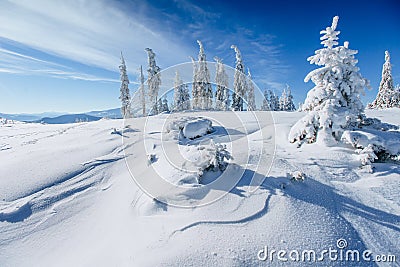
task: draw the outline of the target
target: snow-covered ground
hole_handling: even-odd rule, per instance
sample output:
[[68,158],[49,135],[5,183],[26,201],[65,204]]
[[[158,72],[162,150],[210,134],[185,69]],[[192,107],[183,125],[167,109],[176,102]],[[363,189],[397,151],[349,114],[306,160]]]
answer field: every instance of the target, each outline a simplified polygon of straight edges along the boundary
[[[328,147],[318,144],[304,145],[300,148],[287,142],[290,127],[305,114],[297,112],[272,112],[273,119],[265,112],[204,112],[200,113],[192,112],[126,120],[102,120],[95,122],[58,125],[24,124],[0,124],[0,266],[303,266],[398,266],[400,259],[400,165],[396,163],[375,163],[375,172],[371,174],[359,167],[360,163],[351,146]],[[185,117],[202,117],[199,121],[211,120],[213,128],[204,131],[194,125],[191,138],[201,132],[201,138],[187,139],[179,128],[171,130],[171,125]],[[212,161],[214,144],[225,145],[232,156],[225,171],[205,169]],[[367,115],[396,125],[400,125],[400,109],[386,111],[367,111]],[[395,255],[397,263],[363,262],[362,253],[371,249],[372,258],[378,255]],[[301,260],[301,252],[315,250],[317,260],[322,254],[325,260],[315,263]],[[345,260],[347,250],[359,250],[361,262]],[[337,250],[338,259],[332,261],[322,250]],[[294,250],[300,252],[300,261],[292,262],[288,253]],[[272,250],[288,252],[282,257],[289,261],[278,260],[278,252],[270,254]],[[304,181],[292,181],[290,177],[300,175],[305,177]],[[268,247],[268,260],[260,261],[264,254],[264,247]]]

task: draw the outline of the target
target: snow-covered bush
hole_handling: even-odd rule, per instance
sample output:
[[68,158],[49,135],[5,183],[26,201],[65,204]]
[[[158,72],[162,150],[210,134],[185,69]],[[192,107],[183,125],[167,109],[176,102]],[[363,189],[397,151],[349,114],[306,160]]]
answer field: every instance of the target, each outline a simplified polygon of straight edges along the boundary
[[295,172],[287,173],[287,177],[292,181],[301,182],[305,180],[306,176],[303,172],[299,171],[293,171]]
[[155,154],[148,154],[147,157],[147,161],[148,165],[150,165],[156,161],[157,161],[157,158]]
[[[354,147],[362,166],[366,166],[366,169],[370,172],[372,172],[372,163],[376,160],[384,161],[389,160],[399,160],[400,150],[400,132],[396,131],[388,131],[381,127],[379,127],[379,122],[375,125],[371,126],[366,126],[358,130],[349,130],[344,132],[342,136],[342,141],[345,143],[350,144]],[[382,124],[387,128],[389,124]],[[395,126],[391,127],[395,129]]]
[[309,142],[320,141],[328,145],[336,144],[339,141],[344,130],[359,123],[364,108],[359,97],[364,91],[364,87],[369,86],[369,82],[360,75],[359,69],[356,65],[358,61],[353,56],[359,52],[349,49],[349,43],[345,42],[343,46],[338,46],[338,36],[340,32],[336,30],[338,19],[337,15],[333,20],[332,25],[321,32],[323,35],[321,38],[324,48],[316,51],[314,56],[308,57],[309,62],[323,67],[312,71],[305,77],[305,82],[311,80],[316,86],[308,92],[306,100],[302,106],[302,110],[308,112],[306,116],[293,126],[289,135],[289,141],[302,143],[305,139]]
[[370,144],[366,147],[361,149],[356,149],[356,153],[359,154],[359,159],[363,167],[364,165],[367,170],[367,171],[371,173],[373,172],[373,168],[372,163],[377,159],[378,159],[377,155],[375,153],[374,146]]
[[219,171],[223,171],[228,167],[229,162],[232,158],[231,153],[227,149],[226,145],[217,143],[217,144],[211,139],[209,145],[202,145],[197,148],[201,151],[202,156],[200,161],[198,161],[202,163],[199,167],[199,181],[201,181],[201,177],[205,174],[205,172],[211,171],[215,172]]

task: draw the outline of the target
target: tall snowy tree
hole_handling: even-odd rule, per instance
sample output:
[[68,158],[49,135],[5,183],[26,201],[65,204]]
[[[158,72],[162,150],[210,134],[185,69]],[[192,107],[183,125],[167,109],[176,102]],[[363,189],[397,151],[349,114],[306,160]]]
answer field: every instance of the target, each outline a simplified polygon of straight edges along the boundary
[[399,103],[397,99],[397,95],[396,91],[394,87],[391,71],[390,55],[388,51],[385,51],[385,62],[383,65],[382,74],[382,78],[380,84],[378,93],[376,99],[372,103],[368,105],[368,108],[377,109],[381,109],[393,107],[399,107]]
[[296,109],[296,108],[293,101],[293,96],[291,92],[291,90],[289,86],[290,85],[287,85],[286,92],[287,96],[287,100],[286,109],[288,111],[295,111]]
[[193,65],[193,73],[192,92],[192,105],[193,109],[200,109],[201,106],[200,103],[201,96],[200,95],[199,88],[197,80],[198,80],[197,75],[198,71],[198,67],[197,63],[193,57],[190,57],[191,60]]
[[228,80],[228,76],[226,73],[224,65],[222,62],[222,60],[217,57],[214,57],[215,61],[217,62],[216,67],[216,75],[215,79],[216,87],[216,95],[215,106],[216,110],[223,110],[225,111],[229,109],[229,97]]
[[268,91],[266,90],[264,90],[264,96],[261,108],[261,110],[266,111],[272,110],[271,109],[270,104]]
[[196,81],[195,86],[196,101],[194,101],[194,108],[200,108],[198,109],[208,110],[212,108],[212,100],[213,96],[212,91],[212,87],[210,81],[210,74],[207,65],[206,54],[205,54],[203,45],[201,41],[197,40],[199,47],[198,61],[197,63],[195,77],[193,78],[197,78],[193,81]]
[[189,110],[191,107],[190,102],[190,98],[188,84],[184,84],[183,87],[183,94],[182,92],[183,98],[182,96],[183,102],[183,110]]
[[121,64],[119,65],[120,75],[121,84],[120,89],[120,95],[119,99],[121,100],[121,113],[123,117],[124,118],[128,118],[132,117],[131,110],[131,99],[129,89],[129,81],[127,73],[125,61],[122,52],[121,53]]
[[178,71],[176,71],[176,74],[174,82],[174,97],[173,110],[175,111],[179,111],[188,110],[190,107],[190,102],[188,89],[186,84],[183,84],[183,82],[180,77]]
[[279,99],[279,110],[285,111],[286,109],[287,102],[287,98],[286,89],[284,89],[280,98]]
[[270,110],[273,111],[278,111],[280,110],[279,103],[279,97],[275,95],[275,93],[271,90],[269,90],[269,100]]
[[362,116],[363,108],[360,98],[360,94],[364,93],[364,88],[369,86],[368,80],[362,77],[357,66],[357,61],[354,56],[358,51],[349,49],[346,41],[343,46],[338,46],[338,36],[340,32],[336,30],[339,17],[337,16],[333,18],[332,25],[321,32],[322,36],[321,38],[324,48],[315,51],[315,55],[308,58],[309,63],[323,67],[312,71],[305,77],[305,82],[311,80],[316,86],[308,92],[307,97],[302,107],[303,110],[309,112],[306,116],[297,122],[292,128],[289,135],[289,141],[292,142],[305,140],[309,143],[319,141],[329,145],[335,144],[341,137],[344,130],[353,127],[357,126]]
[[246,96],[247,102],[247,110],[250,111],[254,111],[256,110],[255,97],[254,91],[254,87],[251,74],[250,71],[249,67],[248,69],[248,73],[247,88],[246,87],[247,92]]
[[242,111],[243,109],[243,99],[246,95],[246,76],[244,72],[244,66],[241,55],[240,50],[234,45],[233,44],[230,48],[235,50],[236,56],[236,63],[234,77],[234,82],[233,86],[234,92],[232,96],[232,109],[236,111]]
[[170,112],[170,111],[167,98],[166,99],[165,95],[162,101],[162,112]]
[[162,113],[164,111],[163,108],[163,102],[161,98],[162,97],[158,98],[157,105],[157,109],[158,113]]
[[143,73],[142,66],[140,66],[140,74],[139,78],[140,82],[139,93],[140,101],[142,108],[142,115],[145,116],[146,116],[146,98],[145,85],[144,83],[145,81]]
[[148,73],[148,77],[147,81],[148,89],[149,101],[152,106],[152,109],[151,114],[158,114],[158,96],[159,88],[161,84],[161,79],[160,68],[157,66],[155,58],[155,54],[152,49],[146,47],[145,51],[147,51],[148,55],[148,67],[147,71]]
[[282,94],[279,100],[279,109],[283,111],[293,111],[295,110],[295,106],[293,102],[293,98],[289,85],[286,85],[286,89],[284,89]]
[[399,108],[400,108],[400,85],[398,84],[397,84],[394,90],[395,91],[394,96],[394,102],[398,104],[396,105],[395,106]]
[[163,99],[159,98],[158,100],[157,107],[158,113],[167,112],[169,112],[168,101],[166,97],[164,95]]

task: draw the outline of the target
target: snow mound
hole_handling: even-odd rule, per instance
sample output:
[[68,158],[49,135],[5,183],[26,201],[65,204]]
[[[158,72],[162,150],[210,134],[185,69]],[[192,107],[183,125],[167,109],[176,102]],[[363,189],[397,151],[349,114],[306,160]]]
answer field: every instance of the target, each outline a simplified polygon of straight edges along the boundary
[[389,131],[367,130],[357,130],[355,131],[345,131],[342,136],[342,140],[347,143],[352,145],[355,148],[366,148],[370,144],[379,149],[384,149],[388,153],[392,155],[396,155],[400,154],[400,133],[395,131]]
[[177,137],[181,137],[190,139],[194,139],[205,135],[212,132],[212,124],[211,120],[205,118],[199,117],[184,117],[182,118],[176,119],[172,121],[167,125],[166,129],[167,133],[170,133]]
[[187,138],[192,139],[200,137],[205,135],[211,132],[212,130],[212,122],[208,119],[203,118],[200,118],[186,122],[184,127],[183,128],[183,135]]

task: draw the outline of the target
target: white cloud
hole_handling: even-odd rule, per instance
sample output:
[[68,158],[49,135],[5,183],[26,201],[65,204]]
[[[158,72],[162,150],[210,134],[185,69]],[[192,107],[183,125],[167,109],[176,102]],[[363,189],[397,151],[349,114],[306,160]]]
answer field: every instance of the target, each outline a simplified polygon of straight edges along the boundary
[[[142,1],[122,2],[103,0],[70,0],[66,1],[58,0],[10,0],[0,2],[0,36],[43,52],[118,73],[119,54],[122,50],[127,63],[128,72],[137,75],[139,66],[148,64],[144,48],[151,47],[157,55],[157,61],[163,69],[172,65],[188,61],[188,56],[197,50],[196,39],[202,40],[208,51],[212,51],[224,59],[224,63],[230,65],[234,62],[234,52],[229,48],[231,44],[237,44],[242,51],[246,66],[251,67],[254,79],[272,87],[278,87],[277,80],[281,79],[280,75],[286,71],[280,60],[280,47],[274,44],[274,36],[259,34],[244,28],[233,27],[218,29],[221,14],[210,12],[186,0],[175,0],[172,4],[176,12],[173,14],[160,10]],[[58,77],[96,81],[109,79],[87,74],[82,74],[75,70],[68,69],[64,66],[57,66],[53,63],[23,54],[8,52],[8,57],[15,56],[7,64],[2,57],[6,52],[0,50],[0,72],[17,73],[34,72]],[[212,60],[213,55],[209,52],[207,60]],[[133,82],[136,78],[130,77]],[[185,19],[180,13],[185,14]]]
[[102,77],[96,75],[73,71],[69,67],[59,64],[19,53],[6,49],[0,47],[0,72],[4,73],[13,74],[46,75],[52,77],[67,79],[83,80],[88,81],[113,82],[119,82],[119,80]]
[[55,0],[39,0],[33,1],[29,0],[11,1],[0,1],[0,36],[41,51],[88,65],[94,66],[109,70],[117,71],[119,60],[119,51],[123,51],[131,72],[140,64],[146,64],[145,47],[151,47],[159,55],[163,56],[157,59],[163,63],[178,62],[186,58],[185,49],[172,39],[164,37],[162,33],[151,30],[151,22],[134,10],[125,11],[118,3],[104,0],[91,1],[87,0],[71,0],[67,1]]

